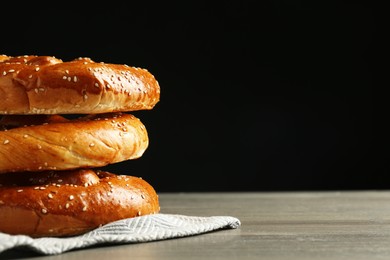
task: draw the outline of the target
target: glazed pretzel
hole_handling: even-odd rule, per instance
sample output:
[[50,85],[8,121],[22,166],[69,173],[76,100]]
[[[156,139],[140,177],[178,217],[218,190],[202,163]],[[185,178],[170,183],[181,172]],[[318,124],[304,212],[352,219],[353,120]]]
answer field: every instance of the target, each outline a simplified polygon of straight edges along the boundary
[[160,209],[158,196],[152,186],[144,180],[138,177],[114,174],[104,171],[96,171],[89,169],[76,170],[59,172],[58,171],[9,173],[0,175],[0,232],[12,234],[24,234],[32,237],[55,236],[61,237],[81,234],[113,221],[144,215],[158,213]]
[[9,57],[5,55],[0,55],[0,96],[2,100],[0,104],[0,114],[91,114],[113,112],[123,112],[152,109],[160,99],[160,87],[154,76],[145,69],[119,64],[97,63],[88,58],[80,58],[65,62],[52,56],[38,56],[30,55],[14,57]]
[[[63,170],[82,168],[100,167],[110,164],[140,157],[147,148],[149,140],[146,129],[140,120],[131,114],[121,113],[107,113],[109,114],[89,115],[70,120],[58,115],[44,117],[18,116],[4,116],[0,122],[3,129],[0,133],[0,173],[26,171]],[[24,125],[26,120],[30,120],[30,125]]]

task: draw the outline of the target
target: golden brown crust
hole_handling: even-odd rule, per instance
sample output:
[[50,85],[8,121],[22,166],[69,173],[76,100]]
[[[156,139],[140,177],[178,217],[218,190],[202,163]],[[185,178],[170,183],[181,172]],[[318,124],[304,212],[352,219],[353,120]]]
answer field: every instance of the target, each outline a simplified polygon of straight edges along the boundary
[[96,171],[83,169],[70,171],[51,171],[32,173],[13,173],[0,175],[0,232],[28,235],[32,237],[55,236],[59,237],[76,235],[81,234],[116,220],[150,214],[158,213],[160,209],[158,196],[152,186],[144,180],[138,177],[123,175],[118,175],[103,171]]
[[4,54],[0,55],[0,62],[6,60],[10,58],[6,55],[2,55]]
[[[3,116],[0,126],[5,130],[0,131],[0,173],[27,171],[62,170],[81,168],[101,167],[110,164],[141,157],[148,146],[149,141],[146,129],[140,120],[131,114],[123,113],[110,113],[84,116],[77,119],[70,120],[58,115],[44,117],[40,116]],[[38,124],[30,126],[23,126],[26,122]]]
[[[81,58],[66,62],[51,56],[24,56],[12,57],[5,55],[0,56],[0,232],[28,235],[32,237],[57,236],[62,237],[82,234],[112,221],[144,215],[158,213],[160,208],[157,194],[151,185],[138,177],[119,175],[92,169],[114,163],[141,157],[148,146],[149,141],[146,128],[138,118],[125,112],[152,109],[160,99],[159,84],[151,73],[144,69],[115,64],[97,63],[88,58]],[[78,118],[70,120],[60,114],[83,115]]]
[[0,114],[92,114],[112,112],[123,112],[152,109],[160,99],[160,88],[158,82],[151,73],[144,69],[124,65],[94,62],[89,58],[80,58],[65,62],[52,56],[38,56],[30,55],[14,57],[9,57],[5,55],[0,55]]

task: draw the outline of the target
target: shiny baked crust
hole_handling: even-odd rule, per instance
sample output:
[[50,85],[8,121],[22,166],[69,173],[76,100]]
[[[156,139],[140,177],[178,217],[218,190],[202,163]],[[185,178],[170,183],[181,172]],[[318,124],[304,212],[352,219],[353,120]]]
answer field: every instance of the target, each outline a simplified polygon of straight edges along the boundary
[[140,120],[132,114],[118,112],[120,113],[112,113],[82,116],[71,120],[59,115],[41,116],[3,116],[0,122],[0,155],[0,173],[27,171],[60,170],[66,170],[80,168],[102,167],[111,164],[141,157],[147,148],[149,143],[148,134],[146,128]]
[[138,177],[114,174],[104,171],[95,171],[91,169],[78,169],[80,170],[65,171],[25,172],[4,174],[0,175],[0,232],[11,234],[21,234],[33,237],[62,237],[82,234],[98,227],[117,220],[151,214],[158,213],[160,209],[158,197],[153,187],[146,181]]
[[160,89],[159,84],[153,75],[145,69],[119,64],[112,64],[94,61],[89,58],[80,58],[70,61],[66,61],[50,56],[39,56],[31,55],[12,57],[0,54],[0,114],[92,114],[112,112],[126,112],[138,110],[148,110],[153,108],[160,99]]
[[82,234],[103,225],[117,220],[158,213],[160,208],[157,194],[152,186],[140,178],[127,175],[119,175],[100,170],[98,167],[141,157],[149,145],[148,134],[144,125],[131,111],[152,109],[160,99],[160,87],[153,75],[144,69],[117,64],[97,63],[88,58],[81,58],[66,62],[51,56],[38,56],[30,55],[14,57],[0,54],[0,232],[11,234],[21,234],[33,237],[64,237]]

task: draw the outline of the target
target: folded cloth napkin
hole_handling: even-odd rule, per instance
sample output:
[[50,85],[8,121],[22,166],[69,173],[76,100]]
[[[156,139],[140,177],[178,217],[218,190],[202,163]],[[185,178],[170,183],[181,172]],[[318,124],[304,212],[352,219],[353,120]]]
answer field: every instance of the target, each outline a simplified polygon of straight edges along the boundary
[[42,254],[49,255],[60,254],[71,250],[84,248],[101,244],[136,243],[147,242],[196,235],[222,229],[233,229],[238,228],[241,224],[239,219],[229,216],[209,216],[205,217],[180,215],[176,214],[160,214],[148,215],[116,221],[103,226],[82,235],[63,238],[54,238],[50,237],[38,238],[33,238],[23,235],[10,235],[0,232],[0,259],[1,253],[9,249],[16,248],[21,248],[34,251]]

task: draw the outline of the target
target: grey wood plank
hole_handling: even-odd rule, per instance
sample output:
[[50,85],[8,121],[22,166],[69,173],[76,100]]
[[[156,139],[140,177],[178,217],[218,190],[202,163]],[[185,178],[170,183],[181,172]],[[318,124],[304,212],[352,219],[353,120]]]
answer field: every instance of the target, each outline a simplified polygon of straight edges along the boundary
[[41,259],[81,259],[85,260],[96,259],[220,259],[228,260],[233,259],[319,259],[390,259],[390,191],[309,192],[262,192],[210,193],[160,193],[161,209],[162,213],[179,214],[199,216],[226,215],[237,217],[241,220],[242,224],[238,229],[213,232],[196,236],[148,243],[108,246],[79,250],[56,256],[34,256],[21,252],[10,252],[0,257],[2,259],[22,258]]

